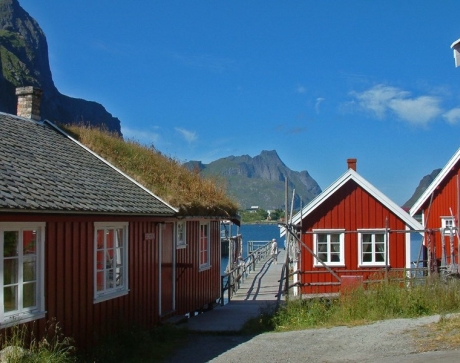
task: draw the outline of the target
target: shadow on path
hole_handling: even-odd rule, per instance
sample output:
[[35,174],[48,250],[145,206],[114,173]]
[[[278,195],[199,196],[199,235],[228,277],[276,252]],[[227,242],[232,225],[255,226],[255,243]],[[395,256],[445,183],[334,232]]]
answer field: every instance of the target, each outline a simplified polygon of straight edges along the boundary
[[176,362],[187,363],[203,363],[208,362],[236,347],[251,340],[253,336],[218,334],[204,333],[190,333],[187,340],[182,347],[175,352],[173,356],[163,361],[165,363],[172,363]]

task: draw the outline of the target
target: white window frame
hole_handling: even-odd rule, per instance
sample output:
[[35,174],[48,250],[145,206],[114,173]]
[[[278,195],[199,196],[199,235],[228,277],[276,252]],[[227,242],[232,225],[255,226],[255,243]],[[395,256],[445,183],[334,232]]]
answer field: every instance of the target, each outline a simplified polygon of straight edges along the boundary
[[[210,223],[208,222],[200,222],[199,237],[198,235],[199,241],[199,257],[198,255],[199,261],[199,271],[202,271],[210,268],[211,267],[210,260],[210,245],[211,247],[210,238]],[[206,250],[202,250],[202,230],[205,226],[207,231],[206,240]],[[202,263],[201,257],[203,252],[206,252],[206,262]]]
[[185,248],[187,244],[186,237],[186,221],[184,220],[180,220],[176,222],[176,248],[178,249],[182,248]]
[[[385,229],[362,229],[358,231],[358,266],[384,266],[390,264],[389,241],[389,235]],[[362,239],[364,234],[368,234],[372,235],[371,241],[372,251],[371,250],[372,257],[372,261],[364,261],[363,256]],[[384,249],[383,253],[384,259],[383,261],[375,261],[376,253],[376,244],[375,235],[383,234],[384,239],[383,241]],[[388,258],[388,262],[384,261]]]
[[[44,318],[46,314],[45,308],[44,271],[45,232],[46,222],[0,222],[0,249],[1,253],[0,264],[0,270],[2,273],[0,292],[0,322],[1,326],[5,327],[19,323],[24,323],[39,319]],[[22,291],[24,284],[23,277],[23,271],[19,266],[22,266],[25,260],[22,251],[18,251],[18,303],[19,307],[18,310],[12,311],[5,313],[4,298],[4,280],[3,275],[4,271],[4,232],[18,232],[19,241],[19,245],[22,245],[23,239],[22,231],[29,231],[34,229],[36,236],[36,242],[35,255],[36,259],[35,274],[36,274],[35,281],[35,294],[36,306],[28,308],[23,308],[23,296]]]
[[[345,244],[345,238],[344,229],[314,229],[313,240],[313,252],[317,255],[322,252],[326,252],[327,256],[327,260],[322,262],[328,266],[345,266],[345,256],[344,252]],[[339,254],[339,261],[331,261],[331,235],[335,235],[339,235],[339,245],[340,249]],[[327,235],[327,251],[319,251],[318,246],[318,235]],[[323,267],[324,265],[315,257],[313,257],[313,263],[314,267]]]
[[443,235],[449,236],[456,233],[456,229],[455,218],[452,216],[441,216],[441,226]]
[[[97,303],[122,296],[127,295],[129,291],[128,286],[128,250],[129,252],[128,230],[129,222],[94,222],[94,239],[93,243],[94,257],[93,278],[94,288],[94,298],[93,302]],[[122,248],[116,247],[111,247],[119,253],[121,248],[121,253],[118,257],[122,264],[113,267],[113,258],[112,260],[112,265],[98,266],[98,253],[107,254],[106,238],[104,237],[104,246],[98,246],[98,231],[103,230],[105,234],[111,230],[117,230],[122,229],[123,243]],[[116,269],[121,269],[120,281],[118,286],[110,287],[106,287],[102,290],[98,290],[98,272],[103,275],[103,281],[110,282],[113,278],[108,277],[108,273],[114,275]]]

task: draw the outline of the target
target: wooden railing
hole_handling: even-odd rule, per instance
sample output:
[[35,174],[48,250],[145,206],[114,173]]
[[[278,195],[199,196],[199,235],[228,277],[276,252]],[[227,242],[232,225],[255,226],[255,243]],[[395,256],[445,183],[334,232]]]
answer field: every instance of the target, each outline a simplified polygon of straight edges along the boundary
[[[348,277],[349,278],[356,278],[356,282],[363,285],[365,288],[374,283],[378,283],[386,281],[399,282],[407,286],[423,282],[428,277],[428,268],[424,267],[414,267],[412,268],[399,268],[379,269],[340,270],[335,270],[341,279]],[[315,275],[324,274],[324,271],[305,271],[297,270],[284,275],[281,282],[285,287],[283,290],[283,294],[289,293],[289,290],[294,287],[309,286],[339,286],[343,285],[343,281],[322,281],[302,283],[300,281],[296,283],[292,284],[292,279],[294,275]],[[290,283],[286,284],[286,279],[288,279]]]
[[229,303],[234,294],[238,291],[242,282],[246,279],[251,272],[255,271],[259,262],[266,259],[270,255],[271,241],[248,241],[248,256],[244,259],[241,257],[234,265],[232,269],[221,276],[221,291],[220,304],[225,305],[225,294],[227,291],[227,298]]

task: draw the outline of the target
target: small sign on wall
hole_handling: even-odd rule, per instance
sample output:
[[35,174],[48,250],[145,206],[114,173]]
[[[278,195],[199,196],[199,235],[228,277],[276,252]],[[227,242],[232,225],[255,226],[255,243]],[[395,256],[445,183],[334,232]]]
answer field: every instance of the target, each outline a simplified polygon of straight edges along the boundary
[[155,233],[153,232],[149,233],[144,233],[144,240],[155,240]]

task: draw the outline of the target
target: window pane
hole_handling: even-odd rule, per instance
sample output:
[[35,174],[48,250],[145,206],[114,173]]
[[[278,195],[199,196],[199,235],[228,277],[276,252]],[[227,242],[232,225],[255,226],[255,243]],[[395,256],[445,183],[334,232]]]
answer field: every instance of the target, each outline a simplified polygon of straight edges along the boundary
[[17,256],[18,254],[18,243],[19,235],[17,231],[5,231],[4,234],[4,257],[8,257]]
[[104,290],[104,271],[101,271],[97,272],[97,291],[101,291]]
[[375,237],[375,242],[384,242],[384,234],[376,234]]
[[340,243],[331,243],[331,252],[340,252]]
[[104,253],[102,251],[98,251],[96,254],[96,265],[97,270],[103,270],[104,268]]
[[114,269],[108,269],[107,272],[107,284],[106,288],[114,288],[115,286],[115,278]]
[[385,244],[383,243],[376,243],[376,252],[384,252],[385,250]]
[[29,260],[23,262],[23,278],[24,282],[33,281],[37,280],[36,279],[36,263],[35,259],[29,259]]
[[4,287],[4,309],[5,313],[11,311],[18,310],[18,303],[17,294],[18,288],[15,284],[15,286],[12,286]]
[[372,262],[372,253],[363,253],[363,262]]
[[105,232],[102,228],[101,230],[97,230],[97,249],[103,249],[104,247],[104,238]]
[[114,241],[115,237],[114,230],[112,229],[110,229],[106,231],[106,248],[113,248],[114,246]]
[[325,243],[327,243],[327,235],[325,234],[318,234],[317,237],[318,242]]
[[5,259],[4,262],[4,285],[8,285],[17,283],[18,281],[18,260],[16,259]]
[[108,249],[106,253],[106,267],[109,268],[113,267],[114,265],[114,250],[112,249]]
[[323,262],[327,262],[327,254],[325,253],[320,253],[318,254],[317,255],[319,260]]
[[114,271],[116,271],[115,282],[115,284],[117,287],[122,286],[123,269],[122,268],[118,268]]
[[372,244],[370,243],[363,243],[363,247],[362,249],[364,253],[368,253],[372,252]]
[[362,241],[365,242],[372,242],[372,235],[370,234],[362,234]]
[[23,302],[23,307],[25,308],[32,307],[36,306],[36,284],[34,283],[28,283],[23,285],[23,295],[24,293]]
[[114,252],[116,253],[115,258],[115,266],[121,266],[123,263],[122,258],[123,252],[123,248],[119,248]]
[[327,243],[318,243],[318,252],[327,252]]
[[340,235],[338,234],[331,234],[331,243],[339,243],[340,241]]
[[24,231],[23,232],[23,253],[24,255],[31,254],[36,254],[36,239],[37,231],[35,230],[26,230]]
[[119,228],[116,231],[116,242],[115,247],[123,247],[123,229]]
[[340,262],[340,253],[331,253],[331,262]]
[[378,262],[385,262],[385,257],[383,253],[376,253],[375,257],[376,255],[376,257],[375,261]]

